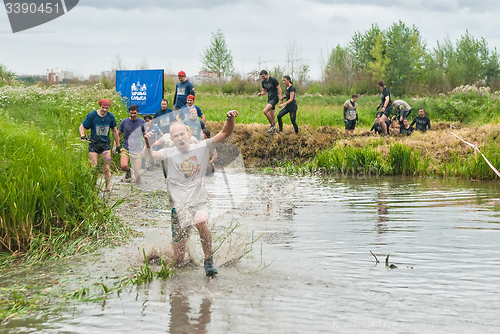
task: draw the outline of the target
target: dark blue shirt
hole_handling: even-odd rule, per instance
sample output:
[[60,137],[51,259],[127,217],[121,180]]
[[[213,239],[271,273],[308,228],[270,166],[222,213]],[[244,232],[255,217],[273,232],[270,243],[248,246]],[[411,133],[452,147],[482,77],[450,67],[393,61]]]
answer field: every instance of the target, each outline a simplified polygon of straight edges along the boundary
[[194,108],[198,111],[197,112],[198,117],[201,117],[203,114],[201,110],[198,106],[194,105],[191,107],[189,107],[186,105],[179,110],[179,117],[180,117],[182,121],[189,119],[189,110],[193,108]]
[[187,80],[183,83],[179,81],[176,85],[176,90],[174,98],[174,106],[180,109],[182,107],[187,104],[187,96],[190,95],[195,95],[194,87],[192,83],[188,80]]
[[127,119],[122,120],[118,130],[122,133],[124,137],[123,144],[123,148],[130,153],[137,153],[141,152],[142,148],[142,140],[144,133],[146,130],[146,125],[143,119],[139,118],[135,121],[130,120],[130,118],[125,118]]
[[115,129],[117,124],[116,120],[113,114],[109,112],[103,117],[99,116],[96,110],[87,115],[86,119],[82,123],[85,129],[91,129],[90,141],[94,143],[100,141],[107,143],[111,141],[109,135],[109,129]]
[[172,123],[176,121],[175,116],[171,108],[167,108],[165,111],[161,109],[157,110],[154,115],[153,121],[152,122],[160,128],[163,134],[169,133],[170,125]]
[[201,130],[205,128],[205,124],[202,120],[197,118],[198,119],[193,120],[189,119],[183,121],[184,124],[189,127],[192,135],[198,140],[200,140]]

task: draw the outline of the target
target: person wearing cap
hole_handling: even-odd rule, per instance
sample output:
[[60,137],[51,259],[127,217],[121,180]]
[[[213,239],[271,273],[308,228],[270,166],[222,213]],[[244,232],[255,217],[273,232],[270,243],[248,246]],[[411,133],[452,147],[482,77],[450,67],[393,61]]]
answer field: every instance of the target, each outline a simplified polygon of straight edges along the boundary
[[[97,166],[99,155],[104,159],[105,188],[106,192],[110,190],[111,178],[110,166],[111,160],[111,141],[109,135],[109,130],[111,129],[115,142],[119,143],[119,138],[115,116],[109,112],[111,101],[108,99],[103,99],[98,102],[100,109],[89,113],[81,124],[79,130],[82,141],[89,141],[88,149],[89,153],[89,159],[92,166]],[[87,139],[84,131],[90,129],[90,138]],[[119,144],[116,149],[119,151]]]
[[189,113],[192,108],[195,108],[197,111],[197,116],[204,122],[206,122],[206,119],[200,108],[194,104],[195,99],[195,95],[189,95],[187,98],[186,103],[187,101],[186,105],[182,107],[179,111],[177,115],[177,120],[180,121],[185,121],[189,119],[190,117]]
[[173,105],[174,111],[178,110],[187,104],[187,95],[195,95],[194,85],[186,78],[186,74],[183,70],[178,73],[179,82],[176,85],[175,95],[174,96]]
[[282,93],[280,85],[277,79],[269,76],[268,72],[265,70],[260,71],[260,76],[262,80],[262,90],[256,95],[260,96],[265,95],[267,90],[268,98],[268,102],[263,112],[270,123],[270,128],[267,132],[270,134],[277,132],[275,126],[275,106],[279,100],[282,100]]

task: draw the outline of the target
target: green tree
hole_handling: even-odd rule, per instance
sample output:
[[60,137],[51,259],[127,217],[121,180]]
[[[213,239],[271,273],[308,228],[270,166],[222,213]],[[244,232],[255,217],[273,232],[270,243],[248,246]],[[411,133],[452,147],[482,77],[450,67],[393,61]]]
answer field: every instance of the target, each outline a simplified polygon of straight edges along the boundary
[[349,43],[349,49],[355,60],[357,67],[362,68],[368,65],[368,63],[372,62],[376,59],[372,55],[371,51],[375,44],[376,37],[383,33],[377,24],[372,24],[371,28],[363,33],[359,32],[355,32]]
[[[355,83],[356,67],[356,61],[349,48],[338,45],[334,48],[333,48],[326,63],[324,73],[323,75],[326,82],[330,87],[329,92],[350,94]],[[336,86],[332,89],[331,85]]]
[[8,82],[15,79],[15,73],[11,71],[9,71],[5,65],[1,64],[0,65],[0,84],[1,86],[2,82]]
[[373,81],[381,80],[385,80],[387,75],[387,69],[390,63],[391,63],[391,59],[386,56],[386,41],[384,35],[381,33],[375,37],[375,42],[370,52],[370,53],[374,60],[367,64],[369,71],[372,75]]
[[219,28],[216,33],[212,33],[212,39],[210,45],[205,50],[202,56],[203,70],[210,72],[213,72],[217,75],[219,88],[221,87],[222,83],[222,78],[226,75],[231,75],[234,71],[233,62],[233,58],[231,52],[228,48],[223,34]]
[[391,26],[386,33],[387,42],[386,55],[390,62],[388,69],[387,78],[391,85],[394,93],[400,95],[408,92],[411,86],[415,86],[424,85],[425,74],[426,70],[425,65],[425,59],[427,54],[425,43],[422,39],[419,30],[414,25],[410,28],[405,25],[401,20]]

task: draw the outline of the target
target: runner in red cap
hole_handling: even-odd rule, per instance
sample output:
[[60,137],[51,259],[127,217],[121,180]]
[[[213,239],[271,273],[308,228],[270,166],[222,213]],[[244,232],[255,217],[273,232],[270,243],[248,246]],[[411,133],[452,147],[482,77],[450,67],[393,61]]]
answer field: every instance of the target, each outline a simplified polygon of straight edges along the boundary
[[192,83],[186,78],[186,74],[183,70],[178,73],[179,82],[176,85],[176,89],[173,102],[173,109],[175,114],[177,115],[177,111],[187,104],[187,95],[195,95],[194,87]]
[[108,99],[103,99],[101,100],[97,103],[101,106],[106,106],[110,107],[111,103],[112,102]]
[[[96,166],[98,161],[99,155],[104,159],[104,170],[106,187],[106,191],[110,191],[110,186],[111,174],[110,170],[111,156],[111,141],[109,137],[109,130],[111,129],[115,141],[119,144],[119,138],[117,128],[116,120],[113,114],[109,112],[110,105],[111,103],[109,99],[103,99],[98,102],[100,109],[89,113],[86,118],[82,123],[79,128],[82,141],[89,141],[88,152],[89,150],[89,159],[92,166]],[[85,134],[85,129],[90,129],[90,137],[88,140]],[[119,152],[119,145],[116,150]]]
[[181,108],[178,112],[176,117],[178,121],[182,122],[184,121],[188,121],[190,117],[189,112],[192,108],[196,109],[198,117],[204,122],[206,122],[206,120],[205,116],[201,110],[198,106],[194,104],[195,96],[193,95],[187,95],[186,105]]

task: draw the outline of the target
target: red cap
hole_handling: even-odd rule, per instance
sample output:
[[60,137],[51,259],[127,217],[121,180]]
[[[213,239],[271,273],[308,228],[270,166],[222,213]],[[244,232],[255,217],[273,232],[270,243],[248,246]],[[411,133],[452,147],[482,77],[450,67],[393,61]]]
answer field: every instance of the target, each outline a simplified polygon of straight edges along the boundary
[[180,71],[178,74],[179,77],[182,77],[180,76],[185,77],[186,75],[186,73],[184,71]]
[[111,105],[111,101],[108,99],[103,99],[101,100],[97,103],[101,106],[109,106]]
[[195,100],[195,96],[191,94],[187,96],[187,99],[190,99]]

